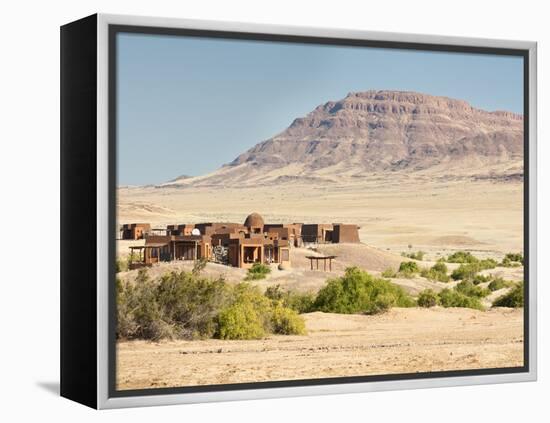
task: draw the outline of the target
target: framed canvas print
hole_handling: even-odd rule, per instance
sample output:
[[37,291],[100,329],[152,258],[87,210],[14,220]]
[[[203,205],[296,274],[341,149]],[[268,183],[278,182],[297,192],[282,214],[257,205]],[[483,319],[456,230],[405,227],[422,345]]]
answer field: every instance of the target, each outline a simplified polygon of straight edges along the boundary
[[106,408],[536,380],[536,43],[530,42],[476,39],[108,15],[97,14],[61,27],[61,395],[95,408]]

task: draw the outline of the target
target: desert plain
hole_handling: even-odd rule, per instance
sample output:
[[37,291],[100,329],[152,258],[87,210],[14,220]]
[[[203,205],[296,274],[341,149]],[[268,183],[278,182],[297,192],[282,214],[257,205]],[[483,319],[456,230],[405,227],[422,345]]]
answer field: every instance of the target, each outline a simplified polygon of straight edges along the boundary
[[[403,260],[401,253],[421,250],[427,253],[420,266],[430,266],[439,258],[459,250],[469,251],[478,257],[501,260],[507,252],[523,251],[523,181],[485,178],[463,175],[451,177],[424,172],[371,174],[357,181],[331,182],[323,185],[298,180],[279,185],[219,186],[177,186],[120,187],[117,194],[119,222],[147,222],[158,228],[171,223],[194,223],[204,221],[241,222],[253,211],[260,213],[267,222],[327,222],[355,223],[360,226],[360,244],[338,244],[318,245],[316,249],[296,248],[291,250],[292,269],[273,271],[266,279],[256,282],[263,288],[277,284],[293,290],[315,292],[331,277],[342,275],[346,267],[354,265],[376,275],[388,268],[396,269]],[[317,312],[304,314],[307,331],[305,336],[271,335],[262,340],[244,341],[211,340],[143,341],[118,341],[117,346],[117,390],[349,376],[515,367],[523,366],[523,309],[491,308],[491,300],[506,292],[505,288],[484,299],[485,311],[457,308],[395,308],[381,315],[341,315]],[[427,287],[438,291],[455,283],[434,282],[418,276],[411,279],[391,279],[413,296]],[[246,271],[209,262],[204,271],[207,275],[223,275],[230,283],[244,279]],[[307,254],[336,254],[332,271],[310,270]],[[496,268],[482,272],[518,281],[523,279],[523,268]],[[174,269],[191,269],[192,263],[160,263],[149,270],[153,276]],[[118,255],[128,254],[127,246],[141,242],[118,241]],[[133,278],[136,270],[119,274],[123,278]]]

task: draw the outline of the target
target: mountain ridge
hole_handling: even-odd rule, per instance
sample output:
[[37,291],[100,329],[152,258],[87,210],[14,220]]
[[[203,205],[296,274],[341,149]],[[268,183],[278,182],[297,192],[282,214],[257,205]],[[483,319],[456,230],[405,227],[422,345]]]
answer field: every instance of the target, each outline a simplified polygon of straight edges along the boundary
[[507,111],[487,111],[471,106],[467,101],[408,91],[371,90],[351,93],[342,99],[321,104],[305,116],[296,118],[284,131],[255,145],[209,175],[171,180],[167,185],[229,185],[298,180],[314,182],[336,180],[346,176],[358,178],[376,172],[416,172],[431,169],[438,173],[484,171],[488,174],[523,173],[523,115]]

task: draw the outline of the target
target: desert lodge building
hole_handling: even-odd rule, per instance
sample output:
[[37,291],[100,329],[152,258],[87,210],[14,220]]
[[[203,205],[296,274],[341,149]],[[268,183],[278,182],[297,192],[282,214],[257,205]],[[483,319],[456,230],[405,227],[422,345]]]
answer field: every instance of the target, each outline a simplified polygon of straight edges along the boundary
[[151,229],[151,225],[142,223],[126,224],[120,227],[120,239],[132,240],[145,239],[145,245],[131,246],[133,260],[130,265],[131,269],[152,265],[160,261],[191,260],[202,259],[241,268],[250,268],[255,263],[278,264],[282,267],[290,267],[290,249],[313,243],[359,243],[358,226],[350,224],[304,224],[300,223],[278,224],[266,224],[259,213],[251,213],[242,224],[234,223],[207,223],[170,225],[163,229]]

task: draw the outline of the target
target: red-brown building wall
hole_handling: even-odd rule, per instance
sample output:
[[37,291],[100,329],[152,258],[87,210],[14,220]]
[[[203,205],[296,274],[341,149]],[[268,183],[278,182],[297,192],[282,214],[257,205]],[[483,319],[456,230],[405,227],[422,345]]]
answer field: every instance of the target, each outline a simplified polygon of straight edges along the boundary
[[336,243],[360,243],[359,237],[358,230],[358,225],[348,224],[334,224],[333,227],[332,240]]

